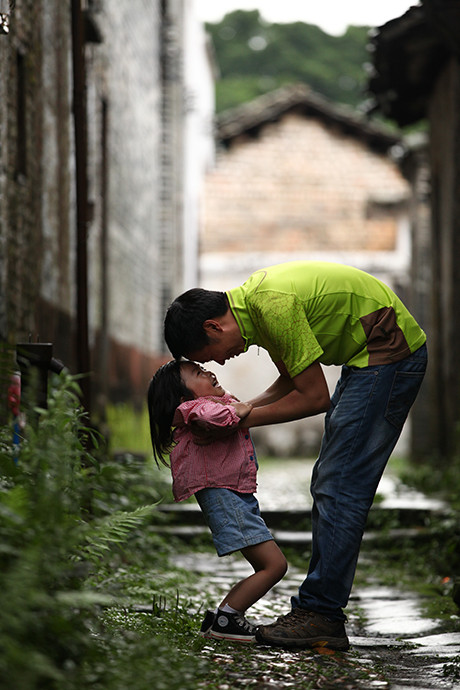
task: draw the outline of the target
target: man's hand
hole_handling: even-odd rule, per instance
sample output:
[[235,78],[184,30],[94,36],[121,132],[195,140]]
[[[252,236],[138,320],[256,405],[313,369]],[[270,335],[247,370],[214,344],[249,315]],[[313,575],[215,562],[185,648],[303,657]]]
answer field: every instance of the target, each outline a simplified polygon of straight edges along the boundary
[[251,403],[239,402],[234,402],[230,403],[234,408],[236,412],[236,413],[240,419],[244,419],[251,411],[253,407]]

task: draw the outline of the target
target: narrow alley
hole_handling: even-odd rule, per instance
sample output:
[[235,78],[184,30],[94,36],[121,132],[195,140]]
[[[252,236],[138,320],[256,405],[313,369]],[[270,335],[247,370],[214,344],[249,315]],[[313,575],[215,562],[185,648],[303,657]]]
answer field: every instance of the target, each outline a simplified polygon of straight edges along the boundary
[[[311,688],[338,687],[349,688],[381,688],[392,690],[415,688],[419,690],[452,689],[460,686],[460,617],[451,601],[451,616],[436,615],[436,598],[443,595],[436,591],[428,608],[425,594],[388,584],[385,574],[372,567],[372,549],[405,538],[429,538],[430,517],[448,515],[448,509],[444,504],[403,487],[388,470],[380,483],[377,500],[370,517],[370,528],[365,535],[356,579],[348,609],[348,633],[352,649],[346,654],[324,649],[322,654],[311,650],[294,651],[259,647],[252,652],[252,673],[238,663],[242,651],[228,644],[207,643],[202,652],[220,665],[228,666],[228,684],[222,690],[251,685],[259,690],[296,687]],[[310,534],[305,527],[305,516],[311,505],[308,489],[312,463],[286,459],[280,472],[280,463],[270,463],[259,471],[259,499],[263,513],[281,547],[308,549]],[[237,579],[251,573],[250,567],[238,556],[217,559],[207,554],[189,553],[178,557],[177,564],[192,572],[200,573],[200,593],[196,601],[202,601],[202,591],[213,602]],[[263,623],[287,612],[291,596],[305,576],[298,566],[291,566],[286,577],[247,613],[252,622]],[[182,525],[169,528],[185,536],[195,534],[204,528],[200,525],[194,504],[183,507],[175,506],[179,513],[183,511]],[[371,528],[382,523],[392,525],[381,530]],[[385,513],[399,516],[389,524]],[[308,673],[302,672],[302,664],[308,662]]]

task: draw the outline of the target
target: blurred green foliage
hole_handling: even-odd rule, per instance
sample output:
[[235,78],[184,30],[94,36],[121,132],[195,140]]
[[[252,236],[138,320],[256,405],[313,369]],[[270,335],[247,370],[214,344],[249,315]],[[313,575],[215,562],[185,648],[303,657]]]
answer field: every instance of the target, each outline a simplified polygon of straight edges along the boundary
[[141,453],[147,455],[152,455],[147,405],[143,406],[142,410],[135,409],[133,405],[128,403],[108,404],[105,411],[106,418],[105,422],[108,441],[112,451],[128,450],[134,453]]
[[299,22],[281,24],[265,22],[258,10],[249,11],[237,10],[226,15],[221,22],[215,24],[207,23],[206,28],[212,38],[220,75],[216,91],[216,108],[218,112],[233,107],[287,83],[304,82],[314,90],[335,102],[347,104],[356,107],[367,98],[365,90],[367,79],[365,64],[371,62],[367,47],[367,37],[370,26],[350,26],[342,36],[331,36],[316,26]]
[[[0,675],[4,690],[23,688],[78,690],[83,687],[125,688],[114,670],[118,664],[120,677],[128,675],[120,670],[127,660],[119,656],[125,649],[105,616],[106,610],[116,611],[129,604],[130,598],[123,586],[123,573],[130,567],[164,567],[174,545],[156,533],[154,527],[162,518],[155,506],[169,488],[142,458],[128,455],[112,458],[108,456],[102,439],[89,428],[79,405],[79,390],[75,381],[62,375],[53,381],[47,410],[25,410],[26,422],[18,448],[12,444],[12,426],[9,422],[0,429],[0,653]],[[143,600],[162,592],[165,581],[171,578],[173,588],[178,587],[176,573],[162,580],[152,581],[142,594]],[[151,665],[152,653],[170,643],[160,637],[148,641],[145,662]],[[144,682],[129,684],[131,688],[145,688]],[[123,627],[118,636],[130,638]]]

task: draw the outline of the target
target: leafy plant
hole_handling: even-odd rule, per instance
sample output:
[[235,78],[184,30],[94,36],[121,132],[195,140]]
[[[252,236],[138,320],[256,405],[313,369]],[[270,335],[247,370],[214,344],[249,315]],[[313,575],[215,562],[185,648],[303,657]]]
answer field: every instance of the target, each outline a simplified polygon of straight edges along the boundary
[[106,555],[106,552],[110,552],[114,544],[124,543],[127,539],[130,533],[137,527],[144,523],[146,517],[151,516],[156,506],[154,505],[140,507],[131,512],[119,511],[95,522],[90,525],[85,537],[85,543],[81,548],[80,553],[76,560],[83,560],[88,559],[93,562],[97,562]]
[[460,680],[460,655],[455,655],[450,662],[445,664],[443,668],[443,676],[452,680]]
[[150,438],[148,413],[146,404],[141,410],[136,409],[132,404],[127,403],[107,404],[105,411],[106,420],[105,421],[110,447],[114,452],[125,451],[141,453],[149,456],[152,452]]
[[101,607],[114,603],[112,594],[89,586],[87,578],[95,564],[111,554],[111,545],[117,546],[154,511],[155,506],[137,507],[131,512],[120,511],[107,515],[93,515],[92,500],[95,493],[103,494],[103,489],[96,490],[101,463],[87,448],[97,448],[97,439],[87,426],[85,416],[79,406],[78,385],[74,379],[64,376],[54,380],[46,410],[26,410],[26,416],[37,421],[27,425],[18,451],[12,444],[10,425],[4,426],[0,435],[0,603],[2,614],[0,621],[0,672],[3,688],[81,688],[85,665],[94,663],[94,635],[102,630]]

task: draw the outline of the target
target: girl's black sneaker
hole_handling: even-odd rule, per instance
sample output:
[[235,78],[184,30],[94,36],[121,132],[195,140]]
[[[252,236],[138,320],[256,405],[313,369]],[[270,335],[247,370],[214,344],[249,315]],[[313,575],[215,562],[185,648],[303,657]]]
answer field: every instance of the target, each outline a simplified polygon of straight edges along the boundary
[[227,640],[245,643],[251,643],[255,642],[256,627],[248,622],[242,614],[238,613],[231,613],[225,612],[219,609],[216,615],[209,634],[210,638]]
[[214,610],[210,610],[208,609],[202,622],[199,634],[203,637],[207,638],[211,638],[210,632],[216,615]]

